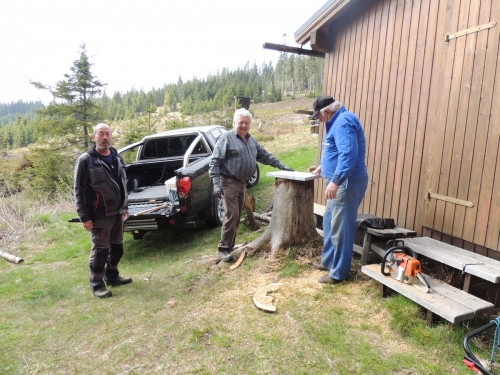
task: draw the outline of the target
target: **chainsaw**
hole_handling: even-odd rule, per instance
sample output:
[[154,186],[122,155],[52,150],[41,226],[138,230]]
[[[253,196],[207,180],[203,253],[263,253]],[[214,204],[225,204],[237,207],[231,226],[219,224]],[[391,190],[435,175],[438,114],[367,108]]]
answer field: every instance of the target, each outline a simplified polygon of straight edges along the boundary
[[430,292],[430,285],[424,277],[422,273],[422,269],[420,261],[416,259],[413,251],[409,247],[402,245],[397,245],[388,249],[384,255],[381,265],[381,273],[386,276],[391,276],[395,279],[403,283],[410,284],[427,293]]

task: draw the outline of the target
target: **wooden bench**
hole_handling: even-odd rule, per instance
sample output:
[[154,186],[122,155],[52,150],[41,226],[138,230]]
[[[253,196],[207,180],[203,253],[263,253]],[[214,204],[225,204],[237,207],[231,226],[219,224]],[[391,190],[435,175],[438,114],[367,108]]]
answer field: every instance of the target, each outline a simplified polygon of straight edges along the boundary
[[475,276],[492,283],[500,283],[500,261],[495,260],[449,244],[426,237],[420,237],[404,240],[404,244],[409,247],[415,252],[417,256],[420,255],[447,265],[459,270],[465,274],[463,290],[469,292],[470,280],[471,275]]
[[[466,292],[453,287],[443,282],[426,275],[424,276],[431,286],[431,292],[427,293],[410,284],[406,284],[398,281],[390,276],[386,276],[381,273],[381,266],[378,264],[362,265],[362,272],[381,283],[381,290],[384,296],[387,295],[387,288],[397,292],[420,305],[429,311],[443,318],[452,323],[457,323],[465,321],[489,312],[493,310],[494,305],[470,294]],[[432,315],[427,315],[428,320],[432,319]]]

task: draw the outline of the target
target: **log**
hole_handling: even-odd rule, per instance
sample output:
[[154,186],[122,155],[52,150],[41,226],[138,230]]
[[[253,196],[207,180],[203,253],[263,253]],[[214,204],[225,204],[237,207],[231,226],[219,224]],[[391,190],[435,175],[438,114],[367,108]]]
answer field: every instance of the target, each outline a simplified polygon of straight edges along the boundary
[[314,204],[314,180],[317,177],[308,173],[296,172],[271,172],[267,175],[276,176],[272,218],[263,235],[242,248],[237,249],[232,252],[233,258],[237,258],[243,249],[248,254],[252,254],[259,250],[270,251],[270,258],[273,259],[277,256],[279,252],[291,246],[299,246],[308,243],[318,236],[315,225],[314,214],[313,210]]
[[253,209],[246,189],[245,191],[245,200],[244,205],[246,212],[248,220],[249,218],[250,228],[254,231],[258,229],[259,227],[255,219]]
[[4,251],[0,251],[0,256],[5,259],[12,263],[18,264],[24,262],[24,259]]
[[255,218],[258,220],[265,222],[270,223],[271,219],[271,216],[266,216],[268,215],[254,213]]

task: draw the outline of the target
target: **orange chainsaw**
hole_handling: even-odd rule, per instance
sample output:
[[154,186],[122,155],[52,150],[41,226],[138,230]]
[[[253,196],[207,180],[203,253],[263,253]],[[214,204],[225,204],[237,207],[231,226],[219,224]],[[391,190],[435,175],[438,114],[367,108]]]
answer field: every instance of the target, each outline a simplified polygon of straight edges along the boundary
[[402,245],[394,246],[388,249],[384,255],[381,265],[381,273],[386,276],[391,276],[395,279],[403,283],[410,284],[425,292],[430,292],[430,285],[424,277],[422,273],[422,269],[420,261],[416,259],[413,251],[409,247]]

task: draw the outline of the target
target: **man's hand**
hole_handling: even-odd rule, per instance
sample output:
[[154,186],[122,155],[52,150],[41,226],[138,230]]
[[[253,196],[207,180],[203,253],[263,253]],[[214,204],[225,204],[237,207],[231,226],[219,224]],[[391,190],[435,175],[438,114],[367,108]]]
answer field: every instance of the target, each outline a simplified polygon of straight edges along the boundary
[[294,171],[293,169],[285,165],[281,168],[281,170],[286,171]]
[[83,226],[85,230],[90,231],[92,229],[93,225],[92,220],[88,220],[88,221],[82,223],[82,227]]
[[129,217],[130,215],[129,210],[126,210],[123,214],[123,221],[126,221]]
[[339,186],[332,182],[330,182],[327,187],[325,193],[326,200],[327,199],[335,199],[337,196],[337,192],[339,188]]
[[317,175],[321,174],[321,165],[317,167],[311,172],[313,175]]
[[224,196],[224,192],[220,183],[220,181],[214,183],[214,196],[218,197],[219,199],[223,194]]

